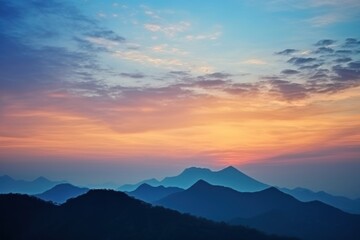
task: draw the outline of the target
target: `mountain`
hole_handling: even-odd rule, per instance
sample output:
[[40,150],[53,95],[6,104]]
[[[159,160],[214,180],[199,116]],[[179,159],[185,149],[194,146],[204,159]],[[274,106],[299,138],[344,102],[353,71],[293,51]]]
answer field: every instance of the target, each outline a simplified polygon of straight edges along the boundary
[[127,184],[123,185],[117,189],[120,191],[127,192],[133,191],[141,185],[143,184],[147,184],[153,186],[160,186],[161,184],[157,179],[154,178],[150,179],[144,180],[138,183],[134,184]]
[[174,187],[167,187],[161,186],[155,187],[148,185],[150,184],[143,183],[145,184],[140,185],[137,189],[131,192],[127,192],[128,195],[144,201],[150,203],[157,201],[171,194],[185,190],[180,188]]
[[230,188],[219,186],[214,186],[202,180],[200,180],[190,188],[181,192],[172,194],[156,202],[156,204],[185,213],[189,213],[193,215],[217,221],[225,221],[234,224],[241,224],[250,226],[269,233],[293,236],[308,240],[321,239],[360,239],[360,216],[349,214],[320,202],[302,202],[289,195],[284,193],[273,187],[257,192],[238,192]]
[[230,223],[234,224],[238,224],[255,228],[270,234],[281,234],[295,236],[301,239],[308,240],[317,240],[322,239],[331,240],[344,239],[353,240],[360,239],[360,216],[345,213],[337,209],[318,201],[312,201],[314,202],[309,202],[297,208],[291,208],[277,209],[248,219],[240,218],[232,220]]
[[63,181],[51,181],[43,177],[40,177],[32,181],[16,180],[6,175],[0,177],[0,193],[16,193],[33,194],[37,194],[37,193],[45,191],[53,187],[58,184],[63,183],[65,182]]
[[66,183],[62,184],[57,185],[50,189],[40,194],[36,194],[35,196],[43,200],[47,201],[51,201],[55,203],[63,203],[67,201],[68,199],[76,197],[85,193],[89,191],[89,189],[87,188],[82,188]]
[[334,196],[323,191],[318,192],[314,192],[308,189],[302,188],[289,189],[287,188],[280,188],[281,191],[293,196],[298,199],[298,200],[307,202],[309,201],[313,201],[317,200],[340,209],[347,212],[356,214],[360,214],[360,199],[357,199],[353,200],[345,197],[339,196]]
[[272,187],[258,192],[239,192],[230,188],[221,186],[214,186],[202,180],[200,180],[186,190],[168,196],[156,202],[156,204],[185,213],[189,213],[195,215],[218,221],[228,221],[240,217],[252,217],[270,210],[286,206],[296,207],[300,203],[296,199]]
[[[181,188],[186,189],[188,188],[201,179],[215,185],[219,185],[229,187],[239,191],[248,192],[253,192],[265,189],[269,186],[260,182],[246,175],[232,166],[230,166],[219,171],[213,171],[209,169],[205,168],[201,168],[193,167],[185,169],[182,173],[176,176],[172,177],[166,177],[161,181],[153,180],[154,185],[149,181],[138,183],[136,186],[132,185],[133,189],[126,191],[131,191],[143,183],[148,183],[149,185],[156,186],[162,185],[166,187],[177,187]],[[118,189],[123,190],[124,186]],[[130,189],[128,184],[126,189]]]
[[271,240],[290,239],[266,235],[257,231],[240,226],[231,226],[193,217],[188,215],[184,215],[172,210],[152,206],[141,201],[130,197],[123,193],[110,190],[91,190],[85,194],[69,200],[60,206],[45,202],[37,198],[25,195],[13,194],[0,195],[0,239],[47,239],[51,240],[64,239],[87,239],[91,240],[100,239],[154,240],[167,239],[180,240],[184,239],[215,240],[222,239],[226,240],[235,239]]

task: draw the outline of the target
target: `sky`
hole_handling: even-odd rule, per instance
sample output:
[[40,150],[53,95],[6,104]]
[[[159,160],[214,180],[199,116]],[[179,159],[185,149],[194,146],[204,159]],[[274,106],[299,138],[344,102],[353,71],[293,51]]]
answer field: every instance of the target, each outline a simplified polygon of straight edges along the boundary
[[160,178],[176,174],[186,167],[197,166],[218,169],[232,165],[256,178],[269,184],[288,187],[300,186],[350,197],[360,197],[360,2],[356,0],[274,0],[174,1],[156,0],[150,1],[42,0],[0,0],[0,173],[23,179],[32,179],[41,175],[56,180],[65,179],[77,184],[123,184],[153,177]]

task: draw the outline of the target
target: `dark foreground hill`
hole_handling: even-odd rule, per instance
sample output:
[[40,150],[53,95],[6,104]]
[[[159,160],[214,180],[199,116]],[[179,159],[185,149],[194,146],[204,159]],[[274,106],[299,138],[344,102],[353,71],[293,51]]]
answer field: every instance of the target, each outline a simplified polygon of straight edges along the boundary
[[155,207],[130,197],[123,193],[107,190],[90,190],[89,192],[76,198],[71,199],[59,206],[26,195],[12,194],[0,195],[0,239],[72,239],[124,239],[128,240],[183,239],[189,240],[194,239],[218,240],[252,239],[256,240],[281,239],[285,238],[264,235],[258,231],[239,226],[231,226],[193,217],[160,207]]

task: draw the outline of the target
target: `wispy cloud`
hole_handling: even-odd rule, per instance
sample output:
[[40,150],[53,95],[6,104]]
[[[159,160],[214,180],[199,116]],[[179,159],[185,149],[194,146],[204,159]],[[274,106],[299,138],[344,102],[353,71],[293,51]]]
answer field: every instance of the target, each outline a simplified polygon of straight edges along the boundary
[[148,23],[144,24],[144,28],[149,31],[152,32],[159,32],[164,34],[169,37],[173,37],[177,34],[185,31],[192,25],[188,22],[182,21],[180,22],[175,24],[161,25],[163,24]]
[[169,59],[153,57],[139,51],[116,51],[112,54],[115,56],[124,59],[137,62],[144,64],[150,64],[154,66],[162,67],[166,67],[183,66],[184,64],[183,62],[178,59]]
[[242,63],[246,64],[255,65],[264,65],[268,64],[267,62],[261,59],[253,58],[254,59],[249,59],[242,62]]
[[204,40],[217,40],[222,34],[222,32],[218,31],[213,33],[207,34],[192,35],[188,35],[184,38],[189,41]]
[[172,47],[168,44],[159,44],[161,45],[156,45],[152,47],[151,48],[152,51],[159,53],[176,54],[183,55],[187,55],[188,53],[188,52],[180,50],[179,48],[173,47]]
[[306,20],[311,26],[316,27],[322,27],[330,25],[336,23],[341,22],[346,20],[346,17],[343,15],[338,14],[334,13],[330,13],[332,14],[327,14],[313,17],[307,20]]

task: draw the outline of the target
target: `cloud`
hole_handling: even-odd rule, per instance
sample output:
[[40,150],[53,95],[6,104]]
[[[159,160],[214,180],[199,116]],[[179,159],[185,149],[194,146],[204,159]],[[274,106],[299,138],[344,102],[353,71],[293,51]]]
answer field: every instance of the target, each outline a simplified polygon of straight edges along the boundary
[[337,42],[336,41],[331,39],[322,39],[324,40],[319,40],[315,45],[315,46],[319,46],[324,47],[325,45],[325,47],[333,44]]
[[357,62],[352,62],[348,63],[349,68],[351,68],[355,69],[360,70],[360,61],[355,61]]
[[301,57],[293,57],[291,58],[286,62],[291,63],[295,65],[303,65],[309,63],[311,63],[317,60],[316,58],[310,58],[312,57],[307,58]]
[[345,16],[338,13],[329,13],[331,14],[326,14],[310,18],[306,21],[309,23],[314,27],[324,27],[328,25],[335,24],[333,23],[341,22],[345,20]]
[[207,74],[203,77],[208,78],[212,78],[225,79],[230,77],[233,76],[233,75],[229,73],[219,72],[214,72],[216,73]]
[[111,30],[97,30],[95,31],[86,33],[85,35],[86,35],[93,38],[105,39],[110,41],[119,42],[124,42],[125,40],[125,38],[121,36],[120,36],[113,31]]
[[243,63],[253,65],[266,65],[267,63],[266,61],[259,59],[250,59],[243,61]]
[[73,39],[78,45],[82,50],[90,51],[95,52],[110,52],[117,48],[119,45],[125,43],[126,39],[124,37],[120,36],[113,31],[111,30],[99,30],[95,29],[91,32],[87,32],[85,33],[80,37],[74,36]]
[[173,24],[164,26],[160,24],[150,23],[148,23],[144,24],[144,28],[149,31],[152,32],[160,32],[164,34],[169,37],[173,37],[177,34],[183,32],[189,28],[191,24],[188,22],[183,21],[176,24]]
[[175,75],[184,76],[188,76],[191,74],[187,71],[171,71],[168,73]]
[[296,52],[298,52],[298,50],[294,49],[287,49],[283,50],[279,52],[275,52],[276,55],[290,55]]
[[[276,75],[264,78],[266,83],[271,85],[271,91],[277,96],[290,101],[298,100],[318,94],[329,93],[334,93],[359,86],[360,86],[360,62],[358,56],[352,51],[342,49],[344,45],[342,44],[337,44],[330,48],[329,46],[335,44],[336,40],[324,39],[319,41],[314,45],[318,48],[309,52],[309,57],[302,57],[296,54],[286,62],[298,68],[296,70],[288,69],[287,68],[281,71],[281,75]],[[353,43],[358,40],[345,40],[345,43]],[[323,54],[318,58],[317,54]]]
[[223,80],[217,79],[215,80],[199,80],[193,83],[193,86],[195,86],[203,88],[211,88],[215,87],[224,86],[227,82]]
[[301,66],[300,65],[299,70],[312,70],[317,68],[323,65],[321,64],[323,63],[317,63],[319,64],[307,65]]
[[150,64],[154,66],[161,67],[173,67],[178,66],[176,67],[182,66],[185,64],[179,60],[174,58],[170,59],[160,58],[151,56],[146,54],[139,51],[114,51],[114,56],[124,59],[134,61],[134,62],[138,62],[144,64]]
[[338,58],[334,60],[336,63],[344,63],[352,61],[352,58],[348,57],[344,57],[342,58]]
[[319,47],[318,49],[313,52],[316,54],[330,54],[334,52],[335,51],[331,48],[327,47]]
[[301,84],[297,83],[293,83],[289,81],[283,80],[274,80],[267,82],[269,83],[271,87],[270,92],[280,96],[282,98],[286,100],[291,101],[295,100],[302,99],[308,96],[308,93],[306,88]]
[[360,47],[360,40],[358,40],[354,38],[348,38],[345,40],[345,44],[342,46],[346,48],[351,48]]
[[189,41],[204,40],[217,40],[222,34],[222,32],[218,31],[210,34],[189,35],[188,35],[184,38]]
[[233,83],[231,84],[227,84],[229,85],[224,88],[224,91],[228,93],[233,95],[240,96],[251,94],[251,96],[253,96],[257,95],[260,91],[261,86],[260,85],[259,83]]
[[281,73],[284,74],[291,75],[301,73],[299,71],[291,69],[284,69],[286,70],[282,70]]
[[172,54],[186,55],[189,53],[174,47],[171,47],[167,44],[160,44],[162,45],[158,45],[151,47],[151,50],[155,52],[161,53]]
[[347,65],[347,66],[336,65],[332,67],[333,72],[338,76],[335,76],[334,79],[338,81],[342,81],[349,82],[347,81],[353,82],[357,85],[359,85],[360,83],[360,62],[349,62]]
[[146,75],[139,73],[120,73],[120,76],[131,78],[137,79],[141,79],[146,77]]
[[346,55],[354,53],[350,50],[336,50],[336,52],[334,53],[341,55]]

